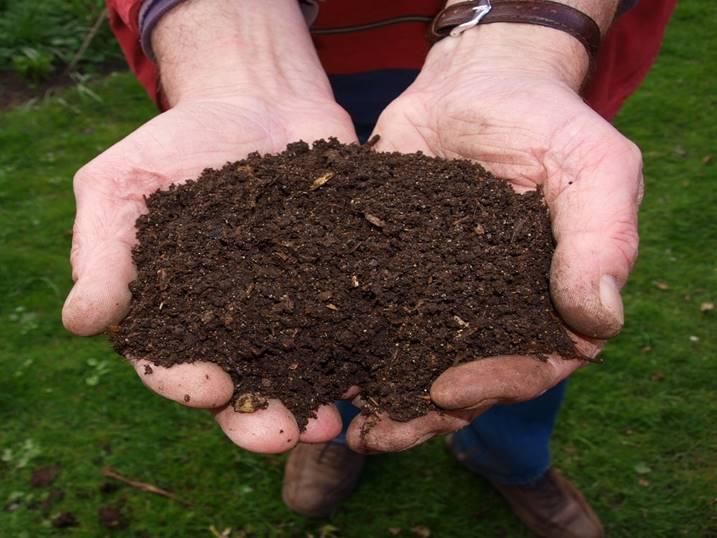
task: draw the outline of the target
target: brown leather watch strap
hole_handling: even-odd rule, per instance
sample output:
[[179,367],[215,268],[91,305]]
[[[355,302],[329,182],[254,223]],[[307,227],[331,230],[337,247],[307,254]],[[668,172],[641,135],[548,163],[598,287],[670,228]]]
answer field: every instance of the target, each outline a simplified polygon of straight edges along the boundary
[[601,40],[600,28],[592,18],[571,6],[548,0],[490,0],[472,0],[454,4],[444,9],[435,17],[431,29],[432,38],[436,41],[448,36],[453,30],[462,25],[471,26],[471,21],[475,21],[476,14],[490,6],[490,10],[480,19],[479,24],[503,22],[539,25],[564,31],[578,39],[585,47],[592,63],[597,54]]

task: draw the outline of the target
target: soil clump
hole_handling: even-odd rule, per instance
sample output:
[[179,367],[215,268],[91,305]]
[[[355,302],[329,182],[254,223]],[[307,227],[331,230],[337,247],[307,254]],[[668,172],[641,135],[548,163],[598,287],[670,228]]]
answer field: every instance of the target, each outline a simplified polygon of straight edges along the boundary
[[516,194],[506,180],[498,179],[470,161],[433,158],[420,154],[377,153],[367,145],[344,145],[332,139],[309,145],[297,141],[279,155],[250,154],[246,159],[202,172],[201,176],[147,197],[148,212],[136,221],[138,243],[132,254],[139,274],[130,287],[133,298],[128,316],[109,332],[115,349],[124,356],[148,359],[161,366],[201,360],[219,363],[236,382],[234,409],[249,412],[270,398],[281,399],[303,428],[318,405],[338,399],[351,385],[360,385],[367,412],[386,412],[396,420],[410,420],[436,408],[428,396],[431,383],[448,367],[478,358],[505,354],[578,356],[554,309],[549,296],[549,271],[554,245],[547,208],[539,191]]

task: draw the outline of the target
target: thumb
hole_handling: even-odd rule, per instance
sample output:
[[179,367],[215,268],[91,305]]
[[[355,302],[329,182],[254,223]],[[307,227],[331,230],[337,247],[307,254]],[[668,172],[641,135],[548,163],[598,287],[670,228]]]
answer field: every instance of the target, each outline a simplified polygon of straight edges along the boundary
[[602,151],[585,155],[578,174],[568,174],[574,180],[569,182],[564,178],[554,178],[559,186],[546,184],[546,194],[553,221],[553,230],[557,243],[551,266],[551,294],[557,309],[568,326],[584,336],[595,338],[609,338],[620,332],[624,322],[624,314],[620,290],[625,283],[637,256],[638,246],[637,211],[642,195],[642,167],[639,149],[608,125],[610,132],[600,138]]
[[476,410],[480,412],[497,403],[508,404],[535,399],[586,364],[579,360],[567,360],[557,355],[550,355],[545,361],[532,356],[512,356],[488,357],[461,364],[450,368],[441,374],[431,386],[430,393],[432,401],[446,411],[467,410]]
[[117,197],[109,189],[105,192],[100,178],[83,169],[75,177],[75,192],[77,211],[73,234],[71,261],[75,283],[63,306],[62,318],[64,326],[71,332],[80,336],[88,336],[102,332],[107,326],[119,322],[127,312],[131,297],[128,285],[136,277],[131,255],[131,249],[134,242],[134,222],[144,208],[143,198],[126,199]]

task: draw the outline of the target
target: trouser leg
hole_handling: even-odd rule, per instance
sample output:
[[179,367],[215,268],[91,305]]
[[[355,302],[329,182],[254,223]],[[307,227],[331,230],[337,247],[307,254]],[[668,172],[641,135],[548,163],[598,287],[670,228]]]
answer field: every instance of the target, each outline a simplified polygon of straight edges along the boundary
[[[477,418],[468,426],[454,434],[452,444],[455,453],[460,454],[464,463],[475,472],[495,482],[506,484],[528,484],[540,478],[551,465],[550,440],[568,382],[564,381],[536,399],[524,403],[495,406]],[[333,442],[345,444],[347,428],[359,410],[348,401],[336,401],[343,423],[342,431]]]
[[346,443],[346,433],[351,422],[360,412],[358,408],[352,405],[350,401],[344,400],[339,400],[335,402],[341,416],[342,422],[342,429],[340,433],[333,441],[334,442],[344,444]]
[[559,384],[536,399],[518,404],[495,406],[477,418],[469,425],[455,434],[452,441],[452,449],[470,469],[492,481],[508,485],[522,485],[531,483],[542,477],[551,465],[550,442],[555,423],[565,392],[567,381]]

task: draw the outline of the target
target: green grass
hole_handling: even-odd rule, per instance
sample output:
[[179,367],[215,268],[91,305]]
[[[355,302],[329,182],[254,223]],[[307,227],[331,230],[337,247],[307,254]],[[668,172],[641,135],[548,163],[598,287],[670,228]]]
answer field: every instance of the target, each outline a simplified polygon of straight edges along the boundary
[[[93,86],[102,103],[73,91],[34,108],[0,113],[0,336],[0,537],[105,536],[96,514],[101,505],[119,506],[131,522],[127,530],[114,532],[118,536],[210,536],[209,525],[265,536],[389,536],[388,527],[402,528],[401,536],[413,536],[411,528],[423,524],[437,537],[527,536],[496,494],[449,459],[436,440],[407,453],[376,457],[371,461],[359,491],[332,521],[311,521],[291,514],[278,499],[283,457],[264,457],[240,451],[226,440],[207,415],[166,402],[148,392],[102,338],[80,339],[64,333],[58,318],[70,282],[68,255],[73,212],[71,176],[78,167],[152,115],[152,107],[129,75],[113,76]],[[555,462],[579,485],[601,515],[612,537],[717,537],[716,312],[701,313],[700,303],[717,301],[717,226],[715,222],[717,163],[706,158],[717,154],[716,37],[717,19],[707,0],[680,4],[659,62],[642,89],[626,106],[617,123],[644,150],[647,193],[641,218],[642,254],[626,292],[627,323],[624,332],[607,346],[605,365],[588,368],[574,377],[554,440]],[[191,508],[125,486],[111,494],[100,493],[102,465],[110,465],[125,475],[159,485],[192,502]],[[46,463],[62,467],[55,486],[66,494],[47,514],[33,506],[47,491],[29,487],[31,470]],[[47,523],[50,515],[71,510],[81,523],[76,529],[56,530]],[[658,289],[656,282],[667,282],[669,289]]]
[[[46,0],[35,2],[20,0],[0,0],[0,72],[13,70],[31,82],[40,82],[66,67],[78,52],[85,37],[104,7],[104,0]],[[114,40],[106,19],[82,57],[79,67],[85,71],[91,71],[109,61],[117,61],[120,57],[119,47]]]

